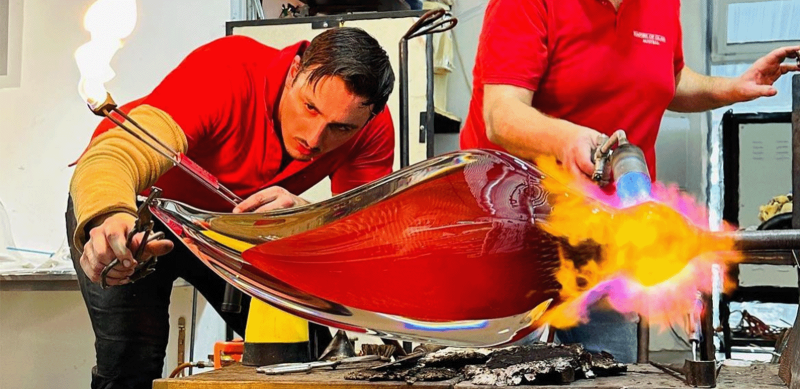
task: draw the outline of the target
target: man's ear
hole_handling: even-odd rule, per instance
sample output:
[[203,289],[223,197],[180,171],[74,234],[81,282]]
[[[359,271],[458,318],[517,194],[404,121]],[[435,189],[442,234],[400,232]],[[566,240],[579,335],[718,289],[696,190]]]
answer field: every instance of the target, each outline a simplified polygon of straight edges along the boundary
[[293,59],[288,72],[286,78],[285,86],[288,87],[292,85],[298,74],[300,69],[301,59],[299,55],[296,55]]

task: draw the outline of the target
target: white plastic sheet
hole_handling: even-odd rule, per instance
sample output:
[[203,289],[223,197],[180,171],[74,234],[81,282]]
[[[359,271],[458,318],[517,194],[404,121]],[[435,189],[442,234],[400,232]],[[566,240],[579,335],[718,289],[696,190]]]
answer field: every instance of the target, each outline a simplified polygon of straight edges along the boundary
[[68,245],[65,238],[59,248],[54,252],[50,252],[21,248],[17,247],[14,241],[10,222],[5,208],[1,200],[0,203],[0,274],[65,274],[74,273]]

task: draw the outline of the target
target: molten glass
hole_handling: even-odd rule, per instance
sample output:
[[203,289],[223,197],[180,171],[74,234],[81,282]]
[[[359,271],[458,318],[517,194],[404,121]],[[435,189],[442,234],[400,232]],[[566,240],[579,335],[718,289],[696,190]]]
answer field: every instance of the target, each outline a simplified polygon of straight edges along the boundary
[[363,328],[369,332],[409,339],[468,345],[496,345],[512,341],[531,332],[547,307],[558,297],[560,287],[554,276],[560,264],[557,241],[538,226],[550,210],[541,183],[542,173],[532,165],[502,153],[485,151],[455,153],[427,160],[375,182],[320,203],[263,214],[232,214],[208,213],[168,200],[160,200],[152,213],[171,227],[207,265],[245,292],[309,320],[349,330]]
[[[581,320],[586,297],[594,292],[652,290],[676,278],[695,255],[725,245],[680,247],[689,237],[700,234],[668,206],[649,204],[621,211],[594,200],[553,164],[539,164],[553,170],[545,175],[541,169],[501,152],[473,150],[453,153],[427,160],[324,202],[263,214],[227,214],[206,212],[164,199],[151,209],[212,269],[243,291],[298,316],[332,327],[410,340],[477,346],[501,345],[520,339],[543,324],[542,317],[549,308],[548,321],[570,326]],[[636,256],[655,248],[664,225],[681,232],[668,241],[678,259],[653,270],[651,265],[660,263],[659,250],[639,261]],[[695,301],[693,288],[689,304]],[[630,242],[640,251],[631,251]]]

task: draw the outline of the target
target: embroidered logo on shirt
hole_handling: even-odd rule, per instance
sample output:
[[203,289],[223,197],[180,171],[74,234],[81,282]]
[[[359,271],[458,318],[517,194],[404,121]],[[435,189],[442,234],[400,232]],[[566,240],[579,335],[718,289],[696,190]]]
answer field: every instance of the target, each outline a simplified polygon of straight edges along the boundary
[[658,46],[662,44],[662,43],[666,43],[666,39],[664,36],[656,34],[640,32],[635,30],[633,32],[634,37],[641,39],[643,43]]

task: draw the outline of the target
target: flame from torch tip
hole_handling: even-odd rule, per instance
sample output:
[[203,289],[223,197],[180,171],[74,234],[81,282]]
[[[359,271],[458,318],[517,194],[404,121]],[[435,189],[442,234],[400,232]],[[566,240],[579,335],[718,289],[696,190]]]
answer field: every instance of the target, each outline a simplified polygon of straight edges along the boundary
[[[552,159],[538,159],[537,164],[545,174],[542,184],[549,193],[552,210],[542,227],[545,231],[568,242],[569,246],[560,249],[561,267],[554,273],[562,288],[560,292],[561,304],[548,312],[543,321],[557,328],[568,328],[587,321],[592,307],[610,308],[623,313],[636,313],[648,317],[650,323],[665,328],[671,324],[682,324],[684,314],[696,311],[696,291],[711,292],[712,265],[720,266],[724,275],[726,266],[738,262],[741,258],[731,237],[710,234],[705,210],[689,196],[657,183],[653,187],[653,201],[626,208],[618,208],[619,199],[604,194],[595,186],[584,186]],[[580,249],[585,244],[602,250]],[[733,284],[726,283],[725,289],[729,291]]]
[[91,40],[78,48],[75,53],[75,58],[81,74],[81,79],[79,83],[79,92],[83,100],[93,108],[105,101],[107,93],[104,84],[112,79],[115,75],[110,63],[113,56],[122,45],[122,40],[130,34],[136,25],[136,5],[135,0],[97,0],[87,11],[84,17],[84,28],[91,33]]

